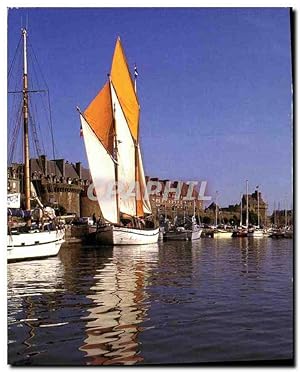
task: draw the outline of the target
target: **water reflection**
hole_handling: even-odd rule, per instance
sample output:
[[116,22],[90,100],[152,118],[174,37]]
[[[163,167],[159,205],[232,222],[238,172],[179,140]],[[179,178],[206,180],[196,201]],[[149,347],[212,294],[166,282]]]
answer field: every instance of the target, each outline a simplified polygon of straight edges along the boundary
[[[9,337],[8,341],[9,345],[9,361],[11,357],[17,364],[18,361],[26,363],[27,359],[39,352],[34,350],[34,345],[36,341],[37,329],[51,324],[58,325],[57,321],[52,322],[48,312],[51,312],[57,299],[58,294],[62,291],[62,286],[64,271],[62,264],[58,256],[50,259],[10,263],[7,270],[8,282],[8,291],[7,295],[8,301],[8,329]],[[22,343],[18,343],[21,334]],[[11,346],[16,343],[15,347]]]
[[[11,324],[17,321],[22,322],[29,318],[35,318],[33,301],[29,301],[35,296],[40,296],[61,291],[60,286],[64,273],[63,265],[58,256],[50,259],[12,263],[8,265],[7,276],[8,274],[8,324]],[[16,315],[22,312],[24,317]]]
[[89,314],[83,318],[86,322],[86,337],[80,349],[85,352],[88,359],[87,364],[95,365],[124,364],[128,365],[137,363],[143,359],[139,354],[138,334],[143,330],[140,325],[146,318],[149,305],[147,290],[148,281],[152,270],[156,266],[158,255],[158,246],[154,245],[140,246],[114,247],[111,260],[102,267],[98,268],[94,276],[94,284],[90,289],[92,293],[86,296],[93,302],[87,310]]
[[292,356],[292,302],[293,276],[292,245],[290,240],[250,239],[202,239],[196,242],[167,242],[156,245],[135,247],[97,247],[77,246],[61,249],[59,256],[51,259],[8,264],[8,313],[9,363],[23,365],[97,365],[181,363],[233,360],[286,358]]

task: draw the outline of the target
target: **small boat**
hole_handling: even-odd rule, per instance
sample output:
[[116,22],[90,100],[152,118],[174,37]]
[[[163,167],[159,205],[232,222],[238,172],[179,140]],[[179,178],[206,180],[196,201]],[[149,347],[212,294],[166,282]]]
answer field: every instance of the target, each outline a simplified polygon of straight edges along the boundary
[[289,227],[285,229],[284,232],[284,237],[287,238],[292,239],[293,237],[293,229]]
[[232,228],[225,225],[219,224],[221,225],[215,226],[212,228],[214,229],[213,233],[214,238],[231,238],[233,233],[233,232]]
[[19,233],[17,230],[12,232],[11,234],[7,235],[7,259],[10,263],[10,261],[16,261],[49,257],[57,255],[64,240],[64,229],[46,230],[41,232],[39,229],[32,229],[28,232],[24,233]]
[[239,229],[234,230],[232,233],[232,237],[246,237],[248,236],[248,232],[247,229],[237,228]]
[[229,230],[217,228],[216,230],[215,228],[213,235],[214,233],[214,238],[231,238],[233,233],[233,231],[231,230]]
[[193,223],[190,229],[186,228],[182,226],[176,227],[172,230],[165,232],[163,236],[163,239],[169,241],[175,241],[179,240],[192,241],[200,239],[202,232],[202,228],[198,225],[195,223]]
[[276,228],[272,229],[272,230],[269,235],[270,238],[280,239],[285,237],[285,231],[281,229],[277,228]]
[[98,243],[110,245],[133,245],[157,243],[159,235],[159,227],[156,228],[147,191],[139,139],[139,125],[140,107],[137,95],[136,82],[137,72],[135,68],[135,81],[133,82],[120,38],[118,38],[116,44],[112,62],[111,71],[105,84],[83,113],[79,110],[83,137],[90,170],[98,202],[103,218],[103,223],[99,224],[94,237]]
[[249,229],[248,233],[248,237],[261,238],[265,236],[264,231],[263,229],[259,228],[255,228],[253,229]]
[[201,237],[205,237],[212,238],[214,237],[214,229],[213,229],[209,227],[203,227],[201,235]]
[[[12,207],[15,214],[21,211],[26,220],[25,226],[13,226],[13,213],[9,208],[9,203],[10,195],[8,195],[8,223],[7,246],[7,259],[9,262],[14,261],[49,257],[57,255],[64,240],[65,231],[63,225],[57,223],[57,220],[53,209],[49,207],[44,207],[36,195],[33,195],[30,171],[29,162],[29,119],[31,119],[31,115],[29,111],[29,98],[27,60],[27,33],[26,29],[22,29],[23,49],[23,74],[22,78],[23,84],[23,88],[21,92],[23,96],[22,104],[23,122],[24,175],[25,211],[20,210],[20,205]],[[35,199],[39,206],[39,211],[43,217],[48,218],[49,223],[38,226],[32,225],[32,220],[31,199]]]
[[257,203],[257,226],[256,226],[248,231],[248,237],[260,238],[264,237],[264,231],[261,227],[260,229],[260,209],[259,204],[260,200],[259,185],[256,187]]

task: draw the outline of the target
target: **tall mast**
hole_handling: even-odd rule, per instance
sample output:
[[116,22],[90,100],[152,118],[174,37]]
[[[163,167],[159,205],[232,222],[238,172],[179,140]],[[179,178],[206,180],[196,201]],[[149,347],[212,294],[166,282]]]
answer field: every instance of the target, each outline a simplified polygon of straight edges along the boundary
[[288,224],[287,221],[287,202],[285,199],[285,226],[286,228]]
[[259,203],[259,186],[257,186],[257,204],[258,208],[257,206],[258,210],[258,224],[257,222],[258,227],[260,226],[260,222],[259,220],[260,216]]
[[248,180],[246,180],[246,226],[248,229],[249,221],[249,217],[248,202]]
[[217,205],[218,191],[216,191],[215,207],[215,224],[217,228],[218,220],[218,208],[217,210],[218,206]]
[[[139,187],[140,189],[140,181],[138,175],[138,144],[139,134],[139,130],[138,128],[137,141],[134,141],[135,149],[135,180],[136,188]],[[137,97],[137,78],[138,74],[136,65],[135,63],[134,70],[134,90]],[[136,196],[136,215],[138,218],[138,206],[137,193],[137,189],[135,190]],[[140,191],[139,193],[140,198],[142,198],[144,197],[140,194],[142,193]],[[142,189],[138,190],[141,191],[141,190]]]
[[116,128],[115,117],[115,105],[114,103],[113,110],[113,116],[114,136],[114,159],[116,160],[115,163],[115,176],[116,198],[117,216],[117,220],[119,224],[120,222],[120,218],[119,199],[119,195],[118,186],[119,188],[118,181],[118,162],[117,164],[118,158],[118,144]]
[[240,226],[242,226],[242,207],[243,193],[241,195],[241,203],[240,218]]
[[28,109],[28,81],[27,58],[27,33],[26,29],[22,29],[24,58],[23,63],[23,121],[24,119],[23,128],[23,136],[24,158],[24,180],[25,202],[25,209],[30,211],[30,179],[29,156],[29,147],[28,124],[28,116],[29,118]]

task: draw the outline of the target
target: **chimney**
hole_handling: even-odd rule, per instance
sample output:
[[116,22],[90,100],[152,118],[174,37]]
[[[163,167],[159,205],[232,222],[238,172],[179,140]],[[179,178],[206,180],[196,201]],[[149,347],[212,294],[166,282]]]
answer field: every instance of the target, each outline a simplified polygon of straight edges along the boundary
[[65,177],[65,160],[63,159],[58,159],[54,161],[56,162],[56,164],[58,167],[62,175],[62,177]]
[[75,165],[75,169],[78,175],[78,178],[81,179],[82,179],[82,171],[81,162],[76,162]]

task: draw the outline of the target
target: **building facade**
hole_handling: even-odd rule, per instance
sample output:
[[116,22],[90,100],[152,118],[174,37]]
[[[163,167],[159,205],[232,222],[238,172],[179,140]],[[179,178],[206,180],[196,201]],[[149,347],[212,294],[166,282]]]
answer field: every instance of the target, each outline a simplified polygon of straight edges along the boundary
[[[39,157],[30,159],[30,168],[31,180],[37,194],[44,205],[51,205],[55,207],[62,207],[66,213],[71,214],[82,215],[81,194],[84,194],[84,190],[90,185],[91,181],[90,173],[88,169],[84,168],[80,162],[74,164],[62,159],[49,160],[44,154]],[[19,192],[24,195],[23,178],[23,164],[13,163],[8,169],[8,182],[7,187],[8,193]],[[85,205],[89,202],[85,200]],[[98,210],[99,208],[97,203]]]
[[[198,190],[194,187],[192,188],[188,183],[181,181],[172,181],[168,179],[163,180],[156,178],[151,178],[146,176],[146,181],[149,187],[149,198],[153,214],[156,218],[162,215],[172,219],[176,216],[181,217],[184,215],[192,216],[195,210],[196,215],[202,210],[203,204],[201,200],[198,200],[199,195]],[[149,186],[148,182],[151,182],[151,187]]]

